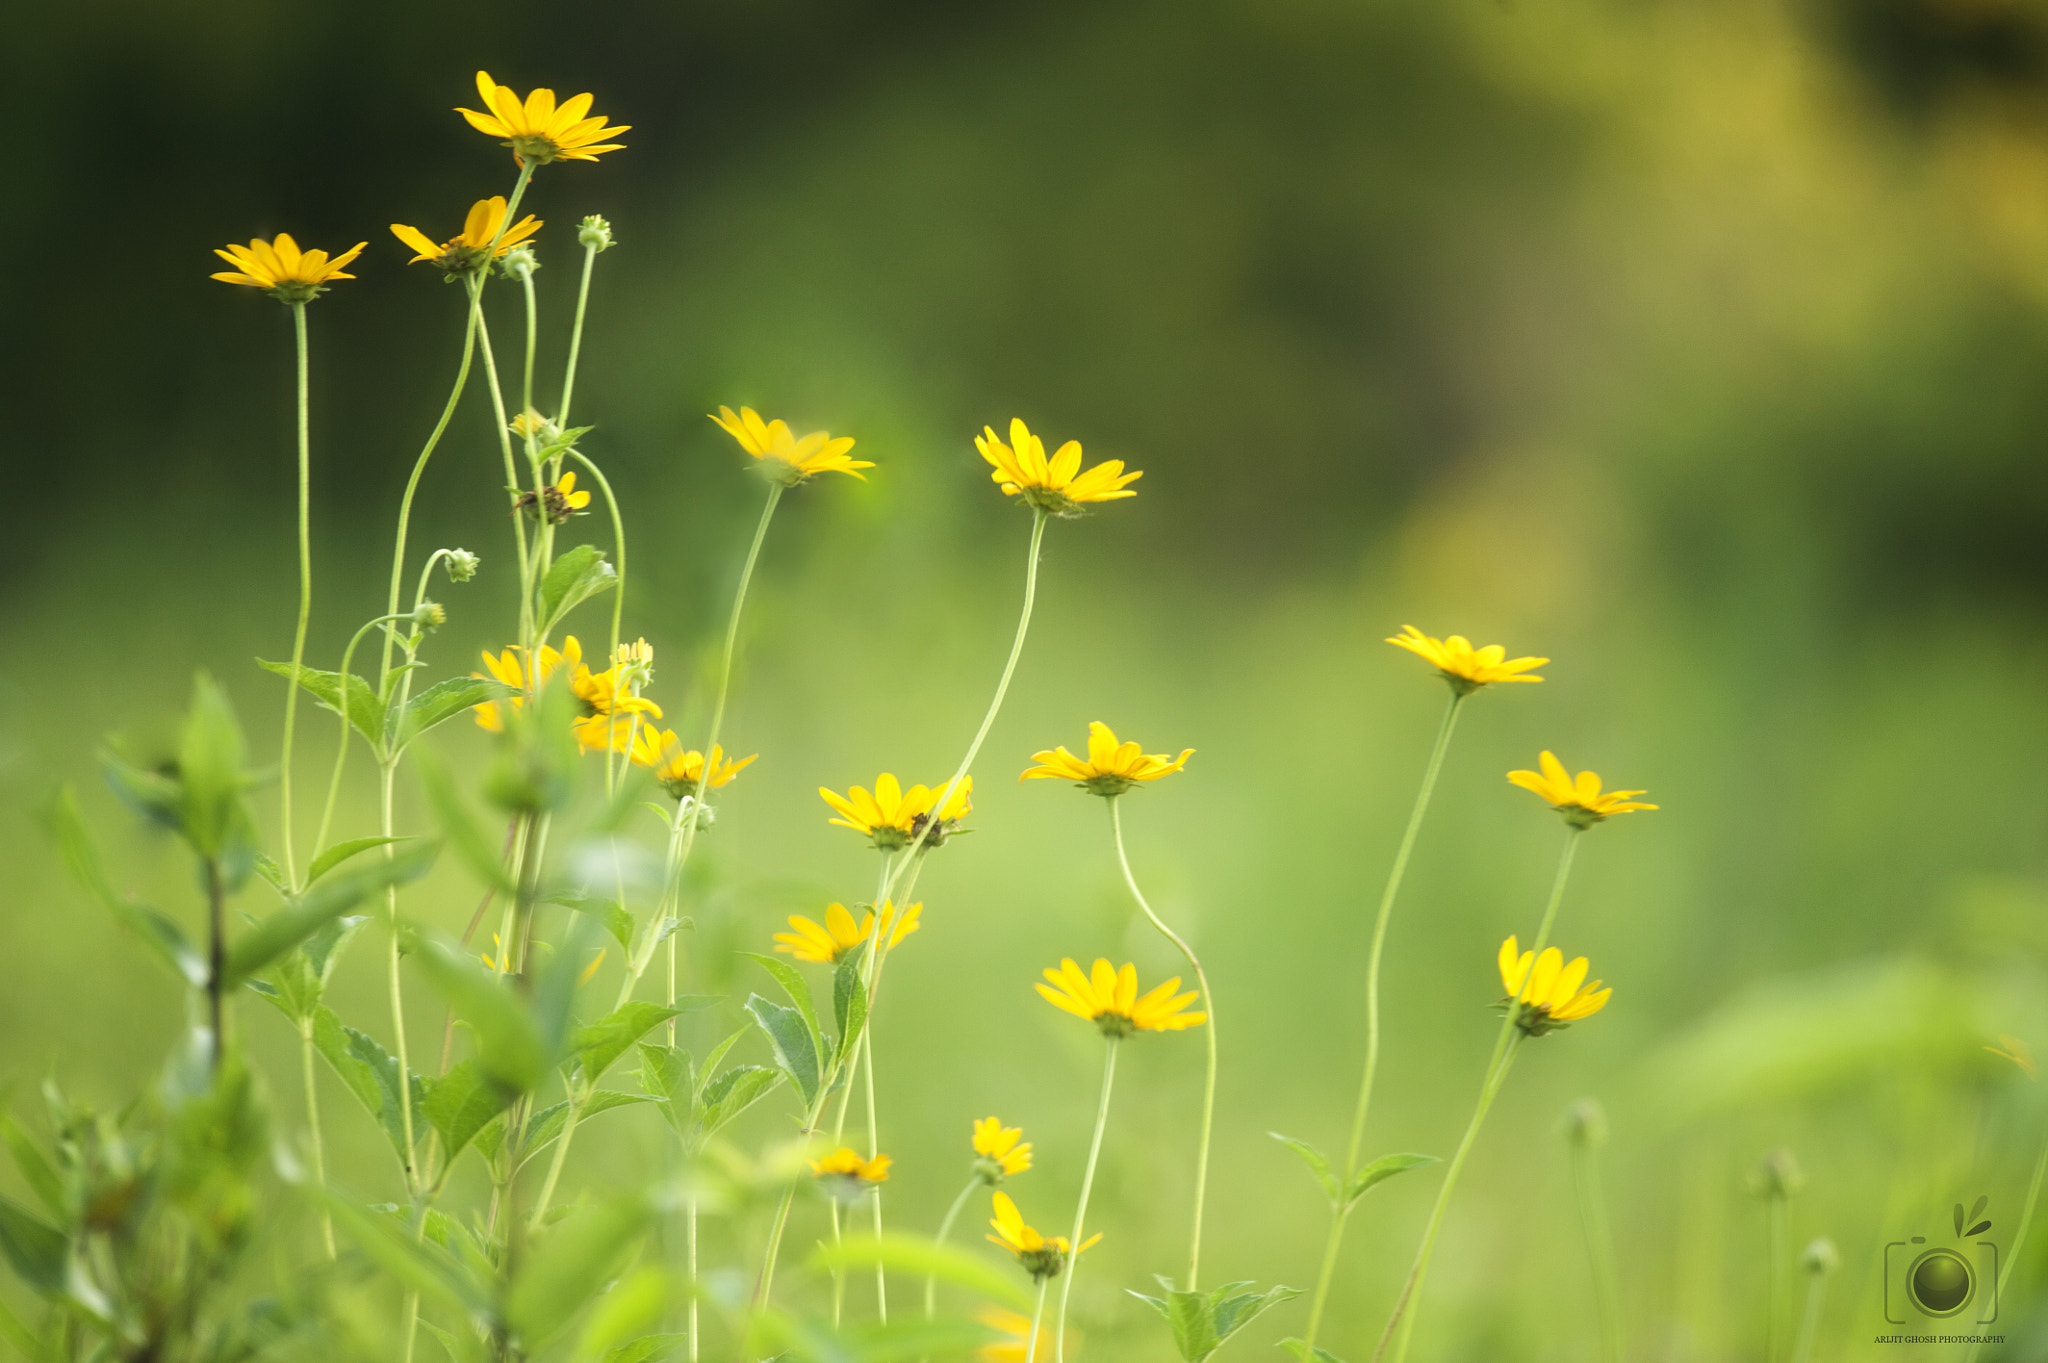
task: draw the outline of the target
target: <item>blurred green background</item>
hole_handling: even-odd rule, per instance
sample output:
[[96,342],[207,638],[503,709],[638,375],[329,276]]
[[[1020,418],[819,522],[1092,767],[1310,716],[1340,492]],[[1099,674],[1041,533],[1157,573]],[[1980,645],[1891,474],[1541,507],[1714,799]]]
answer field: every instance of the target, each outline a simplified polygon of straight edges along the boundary
[[[761,761],[728,792],[693,903],[696,985],[747,992],[729,952],[762,948],[784,915],[870,894],[874,855],[827,821],[816,786],[944,778],[984,705],[1013,622],[1028,519],[994,492],[970,436],[1011,416],[1147,471],[1137,498],[1051,530],[1034,637],[977,774],[975,834],[936,855],[877,1025],[892,1219],[930,1227],[964,1178],[968,1121],[993,1111],[1025,1126],[1041,1165],[1012,1189],[1040,1226],[1064,1225],[1092,1114],[1098,1043],[1028,989],[1060,955],[1134,957],[1149,978],[1176,966],[1123,899],[1099,806],[1011,773],[1099,717],[1152,750],[1199,749],[1187,772],[1125,802],[1137,873],[1210,961],[1224,1030],[1211,1274],[1310,1285],[1325,1223],[1315,1187],[1267,1130],[1339,1147],[1357,1077],[1370,916],[1443,698],[1427,667],[1379,641],[1405,623],[1553,657],[1544,685],[1481,695],[1459,731],[1391,940],[1386,1061],[1368,1151],[1451,1151],[1493,1034],[1494,946],[1534,927],[1560,834],[1554,816],[1501,778],[1546,747],[1662,804],[1589,836],[1557,937],[1617,988],[1607,1012],[1522,1058],[1452,1211],[1415,1357],[1537,1361],[1591,1357],[1596,1331],[1557,1115],[1580,1095],[1604,1100],[1631,1359],[1750,1360],[1762,1352],[1764,1217],[1744,1178],[1767,1149],[1791,1147],[1809,1175],[1790,1227],[1842,1248],[1817,1358],[1872,1357],[1885,1241],[1945,1232],[1949,1203],[1989,1194],[1996,1240],[2013,1232],[2048,1105],[1984,1044],[2008,1032],[2046,1049],[2048,624],[2048,5],[2035,0],[1452,0],[1446,3],[822,4],[322,6],[96,2],[13,14],[0,287],[16,529],[0,547],[0,843],[13,874],[0,932],[0,1072],[26,1096],[45,1072],[110,1103],[157,1067],[179,1010],[173,990],[60,873],[34,812],[60,780],[81,784],[128,883],[189,912],[177,849],[132,829],[92,773],[100,735],[166,733],[199,666],[221,675],[262,751],[274,744],[282,692],[247,660],[289,655],[292,600],[289,326],[281,308],[208,280],[213,245],[283,231],[334,250],[368,238],[358,275],[313,307],[317,588],[312,657],[326,667],[382,598],[396,496],[453,375],[463,308],[384,226],[452,235],[471,200],[510,188],[511,158],[456,117],[479,65],[521,89],[593,90],[629,149],[538,177],[544,376],[559,375],[581,215],[606,213],[621,244],[599,262],[576,417],[630,509],[628,628],[656,645],[657,696],[690,734],[759,489],[704,413],[724,402],[857,436],[872,478],[815,483],[786,500],[759,577],[728,734]],[[1169,1358],[1165,1332],[1122,1292],[1181,1266],[1201,1044],[1189,1034],[1132,1045],[1105,1152],[1101,1228],[1075,1298],[1092,1357]],[[446,676],[505,641],[516,591],[489,410],[475,385],[425,483],[412,543],[485,555],[426,656]],[[1376,1191],[1355,1217],[1324,1344],[1353,1361],[1370,1354],[1434,1193],[1430,1173]],[[2048,1231],[2023,1255],[2000,1320],[2013,1360],[2048,1351]],[[578,1139],[574,1176],[603,1183],[656,1166],[654,1125],[626,1115]],[[369,1198],[395,1195],[381,1142],[330,1090],[336,1178]],[[451,866],[409,899],[420,918],[459,932],[474,888]],[[248,1006],[290,1130],[298,1110],[285,1026]],[[340,985],[346,1013],[389,1037],[368,948]],[[1248,1358],[1301,1323],[1297,1304],[1230,1347]],[[419,992],[414,1053],[438,1038],[438,1009]],[[485,751],[459,724],[437,746],[457,762]],[[512,349],[511,291],[493,291],[495,336]],[[303,771],[333,751],[320,713]],[[367,780],[344,815],[370,830]]]

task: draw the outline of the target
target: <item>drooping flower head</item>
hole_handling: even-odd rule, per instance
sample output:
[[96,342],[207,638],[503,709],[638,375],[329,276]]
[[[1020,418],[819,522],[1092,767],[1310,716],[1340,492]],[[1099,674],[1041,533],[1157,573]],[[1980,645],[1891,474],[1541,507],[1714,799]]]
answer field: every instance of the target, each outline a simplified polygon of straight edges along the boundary
[[[857,925],[848,909],[839,902],[828,904],[823,925],[803,916],[790,916],[788,921],[793,931],[775,934],[775,951],[789,954],[802,961],[824,964],[834,963],[876,934],[877,913],[870,908]],[[921,903],[909,905],[899,914],[891,902],[884,899],[879,917],[890,950],[920,928]]]
[[1198,998],[1198,992],[1179,993],[1180,980],[1177,976],[1139,997],[1135,965],[1127,962],[1119,971],[1105,959],[1097,959],[1090,973],[1086,973],[1069,957],[1057,968],[1043,971],[1046,981],[1035,986],[1039,993],[1056,1007],[1095,1023],[1105,1036],[1118,1039],[1138,1031],[1170,1031],[1197,1026],[1206,1021],[1206,1013],[1181,1011]]
[[469,211],[462,232],[438,245],[417,228],[394,223],[389,228],[402,243],[417,253],[409,263],[429,262],[449,275],[468,273],[484,267],[491,258],[501,258],[513,247],[535,234],[545,224],[530,214],[508,227],[504,226],[508,205],[503,195],[477,201]]
[[[559,652],[551,646],[542,645],[538,651],[538,667],[530,666],[523,646],[509,646],[496,655],[486,652],[481,657],[492,678],[518,693],[500,701],[484,702],[474,707],[478,725],[491,732],[503,732],[505,725],[501,704],[516,710],[523,707],[526,695],[537,692],[559,670],[566,665],[572,676],[581,663],[580,643],[575,636],[567,636]],[[485,674],[471,673],[480,678]]]
[[[1008,1194],[998,1191],[993,1194],[994,1216],[989,1223],[996,1233],[987,1237],[990,1241],[1010,1250],[1035,1281],[1054,1277],[1062,1270],[1070,1252],[1069,1240],[1061,1236],[1046,1237],[1024,1222],[1019,1210]],[[1075,1253],[1084,1252],[1103,1238],[1098,1232],[1084,1241]]]
[[1080,467],[1083,456],[1081,443],[1069,440],[1048,461],[1042,439],[1032,434],[1021,419],[1012,418],[1008,445],[988,426],[975,444],[992,469],[992,478],[1007,496],[1017,496],[1039,510],[1066,517],[1077,515],[1086,504],[1136,496],[1125,486],[1143,476],[1140,470],[1126,474],[1121,460],[1108,460],[1082,473]]
[[477,74],[477,87],[487,113],[457,108],[471,126],[510,147],[521,164],[544,165],[557,160],[594,160],[602,153],[622,149],[623,144],[602,141],[629,130],[631,125],[608,126],[608,118],[587,116],[594,97],[585,92],[557,105],[553,90],[542,88],[533,90],[522,103],[512,88],[498,84],[481,69]]
[[1531,668],[1548,664],[1549,658],[1525,657],[1507,660],[1504,646],[1491,644],[1476,650],[1464,636],[1453,635],[1441,640],[1424,634],[1411,625],[1405,625],[1400,635],[1388,638],[1386,642],[1409,650],[1434,665],[1457,694],[1466,695],[1492,683],[1534,683],[1543,681],[1541,676],[1524,675]]
[[972,1141],[973,1148],[978,1157],[974,1166],[977,1175],[986,1183],[993,1185],[1008,1177],[1029,1170],[1032,1166],[1032,1143],[1021,1142],[1022,1128],[1003,1127],[998,1117],[991,1116],[974,1122]]
[[1183,750],[1176,759],[1163,754],[1146,754],[1135,740],[1119,744],[1116,735],[1105,723],[1090,723],[1087,759],[1078,758],[1063,746],[1034,754],[1033,760],[1040,764],[1023,772],[1019,779],[1065,779],[1098,796],[1113,797],[1124,793],[1138,783],[1152,781],[1182,769],[1194,749]]
[[[644,726],[634,734],[630,759],[637,765],[648,768],[669,793],[677,799],[697,796],[705,780],[706,763],[703,753],[685,747],[673,731]],[[719,789],[731,782],[739,772],[757,760],[758,754],[729,762],[722,746],[714,745],[710,765],[709,788]]]
[[577,473],[572,469],[562,474],[558,482],[544,486],[538,493],[530,491],[524,493],[515,501],[515,507],[535,520],[543,520],[552,525],[562,524],[573,515],[586,514],[593,495],[587,490],[576,490]]
[[828,431],[817,431],[798,438],[784,420],[765,421],[752,409],[744,406],[737,415],[729,407],[721,406],[719,415],[710,418],[729,434],[757,461],[756,466],[768,479],[791,487],[818,473],[841,472],[865,481],[859,470],[876,466],[870,461],[854,460],[846,453],[856,444],[854,437],[832,437]]
[[[879,775],[873,795],[861,786],[852,786],[844,797],[822,786],[818,793],[841,816],[828,821],[833,824],[848,827],[867,835],[878,850],[890,853],[915,842],[933,816],[933,808],[946,788],[942,785],[936,789],[917,784],[904,791],[892,772]],[[960,819],[971,810],[972,776],[964,777],[937,816],[938,823],[924,840],[927,847],[941,846],[958,828]]]
[[1602,793],[1600,776],[1591,771],[1582,772],[1574,779],[1555,755],[1546,749],[1539,756],[1540,772],[1521,770],[1508,772],[1509,781],[1542,797],[1561,813],[1572,827],[1583,830],[1615,814],[1643,810],[1658,810],[1658,805],[1636,802],[1633,798],[1647,792],[1640,790],[1618,790]]
[[850,1147],[841,1147],[819,1160],[811,1161],[811,1168],[820,1186],[837,1201],[850,1202],[862,1197],[888,1179],[891,1157],[877,1153],[872,1159],[865,1159]]
[[236,269],[212,274],[213,279],[237,285],[256,288],[284,304],[302,304],[327,291],[324,286],[333,280],[356,278],[343,271],[368,244],[364,241],[333,259],[322,249],[302,251],[289,234],[279,233],[271,242],[253,238],[246,248],[235,243],[215,250],[215,254]]
[[595,672],[579,661],[572,670],[570,686],[582,713],[571,725],[580,747],[584,750],[626,752],[636,745],[638,735],[648,731],[648,721],[662,717],[661,706],[635,692],[647,670],[629,658],[629,646],[620,646],[620,658],[602,672]]
[[1547,947],[1540,956],[1519,950],[1517,937],[1509,936],[1502,944],[1497,962],[1508,998],[1503,1006],[1516,1009],[1516,1025],[1528,1036],[1540,1036],[1597,1013],[1605,1006],[1612,992],[1597,979],[1587,985],[1588,959],[1579,956],[1566,965],[1558,948]]

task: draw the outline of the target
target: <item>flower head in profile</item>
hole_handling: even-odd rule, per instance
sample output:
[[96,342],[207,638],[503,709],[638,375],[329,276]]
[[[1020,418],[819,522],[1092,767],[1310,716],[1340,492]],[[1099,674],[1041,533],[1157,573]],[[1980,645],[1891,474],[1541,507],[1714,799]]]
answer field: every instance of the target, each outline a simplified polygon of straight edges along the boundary
[[821,1159],[810,1162],[814,1176],[822,1188],[837,1201],[850,1202],[861,1197],[888,1180],[891,1157],[877,1153],[872,1159],[865,1159],[850,1147],[841,1147]]
[[538,493],[530,491],[524,493],[515,501],[515,507],[536,520],[543,520],[552,525],[562,524],[573,515],[586,514],[593,495],[588,491],[576,489],[577,473],[572,469],[562,474],[557,483],[544,486]]
[[1458,695],[1468,695],[1486,685],[1497,683],[1534,683],[1543,681],[1541,676],[1525,675],[1529,669],[1547,664],[1549,658],[1525,657],[1508,660],[1504,646],[1491,644],[1476,650],[1464,636],[1453,635],[1441,640],[1424,634],[1411,625],[1405,625],[1401,634],[1385,641],[1409,650],[1437,667],[1440,673]]
[[[1026,1363],[1031,1351],[1032,1322],[1027,1316],[992,1303],[976,1309],[975,1319],[996,1333],[997,1338],[978,1347],[975,1357],[983,1363]],[[1082,1332],[1069,1327],[1064,1333],[1064,1353],[1078,1353]],[[1036,1356],[1041,1359],[1062,1355],[1042,1338],[1037,1345]],[[1040,1335],[1050,1335],[1055,1327],[1049,1322],[1041,1325]]]
[[1546,750],[1539,757],[1540,771],[1517,770],[1508,773],[1509,781],[1542,797],[1558,810],[1573,828],[1583,830],[1615,814],[1643,810],[1658,810],[1658,805],[1636,802],[1633,798],[1647,792],[1640,790],[1619,790],[1602,792],[1601,778],[1592,771],[1581,772],[1574,779],[1554,754]]
[[2007,1034],[1999,1034],[1999,1046],[1985,1045],[1983,1049],[2012,1063],[2031,1080],[2038,1080],[2039,1068],[2029,1046],[2020,1038]]
[[1197,992],[1178,993],[1181,981],[1175,977],[1139,997],[1135,964],[1126,963],[1119,971],[1107,959],[1098,959],[1087,974],[1069,957],[1057,968],[1043,971],[1046,982],[1035,985],[1039,993],[1056,1007],[1095,1023],[1105,1036],[1115,1039],[1140,1031],[1171,1031],[1197,1026],[1206,1021],[1206,1013],[1181,1011],[1198,998]]
[[[679,798],[697,796],[705,781],[706,762],[702,752],[686,748],[673,731],[642,725],[632,737],[631,760],[637,765],[648,768],[670,795]],[[757,760],[758,753],[735,761],[728,760],[722,746],[714,745],[711,756],[709,786],[716,790],[730,783],[739,772]]]
[[[1064,1266],[1070,1251],[1069,1241],[1062,1236],[1046,1237],[1024,1222],[1021,1213],[1012,1199],[1005,1193],[998,1191],[993,1194],[994,1216],[989,1223],[996,1233],[986,1237],[991,1241],[1011,1251],[1034,1280],[1043,1280],[1057,1275]],[[1101,1240],[1101,1234],[1097,1233],[1083,1242],[1075,1253],[1084,1252]]]
[[[647,722],[662,717],[661,706],[635,692],[646,670],[622,657],[602,672],[595,672],[579,661],[572,670],[570,685],[581,712],[571,725],[580,747],[587,751],[628,751],[635,745],[638,735],[647,731]],[[623,645],[619,651],[624,656],[629,650]]]
[[875,466],[872,462],[852,459],[846,453],[856,444],[854,437],[832,437],[828,431],[817,431],[798,438],[784,420],[764,421],[752,408],[742,407],[736,415],[730,407],[721,406],[719,415],[710,418],[734,438],[757,462],[756,466],[766,477],[784,486],[793,486],[818,473],[840,472],[865,480],[858,470]]
[[273,240],[252,239],[247,248],[234,243],[214,253],[236,269],[210,275],[215,280],[258,289],[284,304],[304,304],[326,291],[325,285],[334,280],[355,278],[343,271],[368,244],[364,241],[333,259],[322,249],[302,251],[289,234],[280,233]]
[[[844,796],[820,786],[819,795],[841,816],[828,821],[866,834],[877,849],[886,852],[897,851],[917,840],[934,816],[934,808],[946,788],[942,785],[936,789],[917,784],[904,791],[892,772],[879,775],[873,794],[855,785]],[[971,810],[972,776],[963,777],[952,796],[936,814],[937,824],[925,838],[925,846],[939,846],[958,829],[960,819]]]
[[972,1147],[978,1157],[974,1166],[976,1174],[986,1183],[993,1185],[1008,1177],[1027,1171],[1032,1167],[1032,1145],[1028,1142],[1021,1142],[1022,1128],[1002,1126],[999,1117],[991,1116],[973,1122]]
[[[490,732],[503,732],[505,726],[502,705],[515,710],[523,707],[526,695],[536,692],[559,670],[566,665],[572,676],[581,664],[581,648],[576,636],[567,636],[560,652],[544,644],[538,651],[537,666],[530,666],[525,650],[519,646],[506,647],[498,656],[487,652],[481,656],[491,678],[518,693],[499,701],[484,702],[473,707],[479,725]],[[483,673],[471,673],[473,677],[483,678]]]
[[558,105],[552,89],[534,89],[523,102],[512,88],[498,84],[481,69],[477,74],[477,87],[487,113],[457,108],[470,125],[489,136],[502,139],[521,164],[543,165],[558,160],[594,160],[602,153],[622,149],[623,144],[603,141],[631,129],[629,125],[608,125],[607,117],[588,117],[594,96],[584,92]]
[[1078,758],[1063,746],[1034,754],[1033,759],[1038,765],[1023,772],[1019,779],[1066,779],[1097,796],[1110,797],[1120,795],[1139,783],[1153,781],[1180,770],[1195,750],[1187,748],[1175,759],[1163,754],[1146,754],[1135,740],[1120,744],[1112,729],[1099,721],[1090,723],[1086,759]]
[[1511,935],[1500,947],[1498,963],[1507,998],[1503,1006],[1516,1009],[1516,1024],[1527,1036],[1541,1036],[1601,1011],[1613,991],[1596,979],[1587,985],[1588,959],[1579,956],[1566,965],[1558,948],[1547,947],[1540,956],[1520,950],[1517,938]]
[[1012,419],[1007,445],[987,426],[975,445],[992,468],[992,480],[1000,485],[1005,495],[1018,497],[1041,511],[1067,517],[1078,515],[1086,504],[1136,496],[1126,485],[1143,476],[1141,471],[1126,473],[1121,460],[1109,460],[1081,472],[1082,447],[1078,441],[1068,441],[1048,460],[1042,440],[1031,433],[1022,419]]
[[[834,902],[827,906],[824,923],[820,924],[804,916],[791,916],[788,921],[793,931],[775,934],[776,952],[789,954],[802,961],[824,964],[835,963],[851,951],[874,936],[878,919],[875,910],[866,911],[857,926],[850,912],[842,903]],[[890,950],[920,928],[921,903],[909,905],[899,914],[891,902],[884,900],[879,917]]]
[[402,243],[417,253],[409,263],[429,262],[451,276],[476,271],[535,234],[544,224],[530,214],[508,227],[504,226],[508,205],[503,195],[477,201],[469,211],[462,232],[438,245],[416,227],[393,223],[389,228]]

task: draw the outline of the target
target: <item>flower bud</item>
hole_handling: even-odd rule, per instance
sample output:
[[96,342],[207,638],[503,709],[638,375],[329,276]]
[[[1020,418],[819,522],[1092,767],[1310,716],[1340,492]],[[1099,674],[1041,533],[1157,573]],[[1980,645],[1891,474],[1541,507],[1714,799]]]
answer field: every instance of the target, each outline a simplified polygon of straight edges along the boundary
[[476,576],[480,562],[479,556],[466,550],[458,548],[450,551],[444,556],[444,562],[449,579],[455,583],[466,583]]
[[579,243],[594,253],[602,252],[613,244],[613,238],[610,226],[606,219],[598,215],[592,215],[584,219],[579,230],[578,237]]
[[411,613],[411,621],[418,628],[429,630],[445,625],[447,618],[445,609],[437,603],[430,601],[422,601]]
[[1608,1136],[1607,1118],[1601,1103],[1595,1098],[1587,1097],[1576,1101],[1568,1107],[1560,1120],[1559,1131],[1572,1146],[1582,1148],[1596,1148],[1605,1144]]
[[1839,1252],[1833,1242],[1828,1237],[1818,1237],[1808,1244],[1801,1256],[1801,1266],[1807,1273],[1817,1276],[1830,1275],[1838,1269],[1840,1262]]
[[1782,1199],[1796,1195],[1804,1187],[1805,1177],[1790,1149],[1780,1147],[1770,1152],[1751,1175],[1751,1190],[1760,1197]]
[[500,261],[500,268],[505,277],[518,281],[527,281],[540,266],[536,254],[529,246],[520,245],[507,252]]

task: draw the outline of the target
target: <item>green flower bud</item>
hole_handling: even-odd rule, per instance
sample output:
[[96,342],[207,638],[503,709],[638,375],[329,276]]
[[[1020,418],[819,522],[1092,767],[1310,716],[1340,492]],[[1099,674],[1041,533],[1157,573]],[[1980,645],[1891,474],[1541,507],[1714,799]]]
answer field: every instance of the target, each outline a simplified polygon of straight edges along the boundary
[[450,581],[456,583],[466,583],[476,576],[480,563],[480,557],[469,551],[458,548],[447,552],[444,558],[444,564]]
[[1837,1248],[1828,1237],[1818,1237],[1807,1245],[1801,1256],[1801,1266],[1807,1273],[1818,1276],[1830,1275],[1839,1268],[1840,1258]]
[[606,219],[598,215],[592,215],[584,219],[579,230],[578,237],[579,243],[593,252],[602,252],[613,244],[613,238],[610,226]]
[[427,630],[438,628],[446,623],[447,617],[445,609],[437,603],[430,601],[424,601],[411,612],[411,621],[416,627]]
[[508,278],[518,281],[525,281],[540,267],[536,254],[529,246],[521,245],[507,252],[500,262],[501,271]]
[[1604,1108],[1597,1099],[1589,1097],[1575,1101],[1567,1108],[1559,1124],[1559,1131],[1572,1146],[1585,1148],[1596,1148],[1605,1144],[1608,1136],[1608,1126]]
[[1805,1177],[1791,1151],[1782,1147],[1770,1152],[1751,1175],[1751,1190],[1760,1197],[1785,1199],[1795,1195],[1803,1188]]

